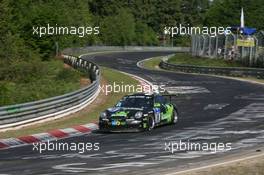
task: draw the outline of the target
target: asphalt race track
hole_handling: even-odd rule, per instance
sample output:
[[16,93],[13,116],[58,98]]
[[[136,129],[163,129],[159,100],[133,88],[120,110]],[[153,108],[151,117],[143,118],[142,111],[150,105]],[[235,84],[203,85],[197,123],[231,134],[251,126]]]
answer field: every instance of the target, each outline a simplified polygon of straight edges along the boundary
[[[178,97],[173,98],[173,102],[177,104],[180,111],[180,115],[181,119],[179,124],[174,126],[171,125],[157,128],[150,132],[136,133],[122,133],[106,134],[95,132],[89,135],[81,136],[62,140],[59,142],[91,142],[100,144],[100,150],[87,152],[80,154],[76,152],[58,151],[46,151],[41,154],[36,151],[32,151],[32,145],[0,151],[0,174],[18,174],[22,175],[41,174],[99,174],[161,174],[170,172],[181,169],[185,169],[196,164],[205,164],[211,160],[232,154],[236,154],[242,151],[263,146],[264,140],[264,86],[210,76],[185,74],[159,71],[155,71],[145,70],[137,67],[136,63],[141,60],[150,57],[171,54],[163,52],[122,52],[92,56],[85,56],[85,59],[89,59],[101,65],[140,76],[157,85],[165,84],[167,89],[172,93],[179,93]],[[232,143],[232,150],[228,151],[222,151],[215,153],[204,151],[178,151],[171,153],[165,145],[174,142],[179,142],[180,140],[186,142],[213,143]]]

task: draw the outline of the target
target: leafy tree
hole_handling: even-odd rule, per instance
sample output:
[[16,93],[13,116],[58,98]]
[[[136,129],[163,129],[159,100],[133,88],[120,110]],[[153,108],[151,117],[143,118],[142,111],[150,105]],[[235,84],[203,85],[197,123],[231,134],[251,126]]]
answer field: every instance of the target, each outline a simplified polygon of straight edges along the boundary
[[[136,24],[136,35],[141,36],[134,39],[134,43],[155,45],[157,42],[156,36],[163,36],[163,31],[165,26],[172,26],[179,25],[180,23],[185,25],[189,24],[190,26],[195,25],[201,24],[203,20],[205,12],[209,7],[209,0],[157,0],[153,1],[149,0],[126,0],[122,1],[116,0],[90,0],[89,3],[91,11],[95,17],[96,21],[105,20],[109,19],[119,13],[120,9],[124,9],[127,13],[131,13],[134,17]],[[142,34],[139,33],[144,29],[146,31],[147,28],[151,28],[152,32],[148,29],[153,39],[153,32],[155,32],[156,37],[151,43],[145,32]],[[144,28],[140,29],[139,25]],[[114,37],[112,40],[116,40]],[[105,40],[102,38],[103,42]],[[144,24],[144,27],[141,25]]]
[[25,47],[23,39],[21,39],[18,32],[17,33],[17,28],[15,24],[13,22],[13,18],[11,6],[10,2],[7,0],[1,0],[0,3],[0,54],[1,62],[0,64],[8,64],[12,61],[19,59],[25,59],[31,56],[31,51],[29,50]]
[[207,11],[204,23],[205,25],[216,26],[226,26],[239,25],[240,23],[240,15],[242,6],[244,8],[245,18],[245,22],[246,26],[255,27],[260,30],[260,29],[264,29],[264,16],[260,14],[264,14],[264,1],[262,0],[231,0],[233,1],[225,0],[214,0],[209,10]]
[[201,24],[204,19],[205,12],[208,10],[210,2],[209,0],[181,0],[181,11],[182,23],[186,25],[186,24],[190,24],[193,26]]
[[38,35],[32,35],[33,30],[32,27],[43,26],[47,26],[48,23],[51,26],[66,26],[68,27],[73,26],[77,27],[82,26],[91,26],[93,25],[91,17],[91,13],[89,11],[89,7],[87,2],[81,0],[77,0],[57,1],[56,0],[44,1],[18,0],[16,1],[12,0],[9,4],[13,15],[12,18],[11,23],[16,26],[16,30],[24,41],[27,46],[34,50],[38,52],[42,58],[46,59],[51,57],[54,53],[55,42],[58,42],[62,48],[82,45],[92,43],[93,41],[93,36],[84,35],[86,37],[81,37],[74,35],[46,35],[40,38]]
[[158,43],[157,34],[147,25],[141,22],[137,22],[136,25],[135,33],[136,35],[135,41],[137,41],[137,43],[135,44],[140,45],[146,46],[151,45],[157,45]]
[[103,42],[107,45],[131,45],[135,36],[135,23],[134,18],[132,14],[123,9],[121,9],[118,14],[113,16],[105,17],[102,22],[101,33],[102,33],[101,38]]

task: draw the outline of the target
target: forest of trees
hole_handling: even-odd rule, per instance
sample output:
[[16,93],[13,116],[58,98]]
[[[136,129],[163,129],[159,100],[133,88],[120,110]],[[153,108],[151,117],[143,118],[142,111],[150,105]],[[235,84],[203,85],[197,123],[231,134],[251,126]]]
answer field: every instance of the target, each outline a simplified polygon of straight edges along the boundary
[[[54,52],[55,42],[58,42],[61,48],[88,45],[159,45],[159,38],[162,34],[164,26],[174,26],[181,23],[192,26],[218,26],[239,25],[241,7],[245,8],[246,25],[262,29],[264,28],[263,18],[264,4],[263,0],[198,0],[95,0],[67,0],[63,1],[49,0],[39,0],[35,1],[29,0],[0,0],[0,58],[6,60],[18,58],[25,59],[29,59],[32,57],[40,57],[43,59],[49,58]],[[47,36],[40,38],[32,34],[32,26],[44,26],[48,23],[52,25],[57,24],[61,26],[82,26],[91,25],[100,27],[100,35],[96,36],[90,35],[83,38],[71,35],[55,36]],[[175,39],[176,44],[182,44]]]

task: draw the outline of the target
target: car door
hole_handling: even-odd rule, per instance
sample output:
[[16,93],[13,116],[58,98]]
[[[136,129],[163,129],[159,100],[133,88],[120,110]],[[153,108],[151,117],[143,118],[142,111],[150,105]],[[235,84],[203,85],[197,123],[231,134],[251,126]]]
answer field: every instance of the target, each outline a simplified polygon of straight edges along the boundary
[[168,119],[168,112],[166,104],[166,99],[162,96],[160,95],[156,95],[158,96],[155,96],[154,102],[154,106],[155,122],[158,123],[159,123],[163,121]]

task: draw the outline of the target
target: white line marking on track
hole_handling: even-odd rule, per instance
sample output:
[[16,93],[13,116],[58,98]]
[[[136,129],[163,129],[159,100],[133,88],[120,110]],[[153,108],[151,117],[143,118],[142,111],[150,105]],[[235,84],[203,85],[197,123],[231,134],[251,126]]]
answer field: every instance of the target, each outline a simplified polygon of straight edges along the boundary
[[203,108],[205,109],[203,110],[221,110],[230,104],[224,103],[222,104],[209,104]]
[[166,91],[170,94],[189,94],[204,93],[210,93],[210,91],[204,87],[198,86],[172,86],[168,87],[165,87]]
[[58,165],[51,167],[54,169],[61,170],[65,172],[74,172],[78,173],[90,171],[98,171],[112,169],[128,167],[143,167],[147,165],[153,165],[157,163],[143,162],[130,162],[128,163],[120,163],[110,164],[106,164],[102,167],[92,168],[88,168],[74,167],[72,166],[76,166],[87,165],[87,163],[78,163],[66,164]]

